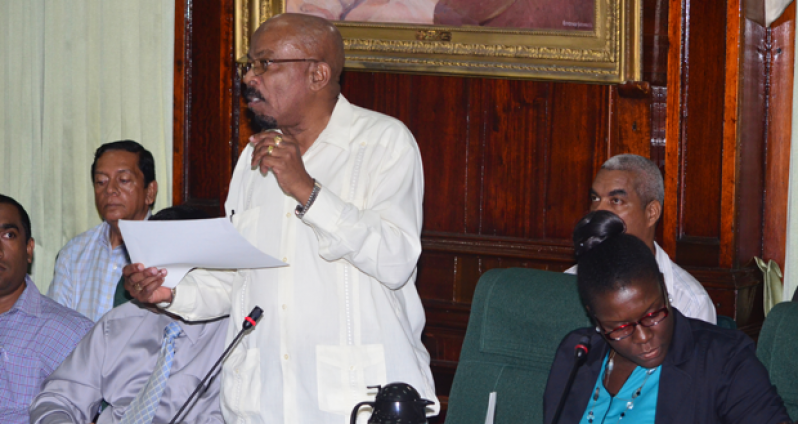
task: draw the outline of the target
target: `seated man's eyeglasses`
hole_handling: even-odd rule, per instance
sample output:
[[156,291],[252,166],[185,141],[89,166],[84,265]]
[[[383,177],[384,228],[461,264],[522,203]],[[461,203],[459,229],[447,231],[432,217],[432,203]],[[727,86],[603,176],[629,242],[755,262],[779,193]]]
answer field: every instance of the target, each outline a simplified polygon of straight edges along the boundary
[[301,59],[262,59],[248,60],[242,63],[239,69],[239,75],[242,79],[251,70],[254,76],[258,76],[266,72],[269,66],[276,63],[301,62],[319,62],[319,60],[308,58],[303,58]]
[[[618,341],[631,336],[634,332],[637,325],[641,325],[645,327],[650,327],[655,326],[669,316],[668,303],[662,308],[647,314],[637,321],[618,326],[610,331],[603,333],[606,337],[612,340]],[[603,329],[603,324],[597,319],[596,320]]]

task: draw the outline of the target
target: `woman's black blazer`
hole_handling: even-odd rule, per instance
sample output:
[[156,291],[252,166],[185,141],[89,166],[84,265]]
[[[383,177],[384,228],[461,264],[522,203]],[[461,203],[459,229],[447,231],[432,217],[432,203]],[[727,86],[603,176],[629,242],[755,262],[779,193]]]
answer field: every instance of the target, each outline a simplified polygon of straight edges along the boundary
[[[673,307],[674,335],[660,375],[656,415],[656,424],[681,423],[711,424],[715,423],[732,424],[740,423],[761,424],[791,422],[782,401],[771,383],[766,369],[756,357],[754,342],[741,331],[725,329],[702,321],[687,318]],[[550,424],[572,366],[574,347],[583,335],[590,336],[591,347],[585,364],[579,369],[559,422],[563,424],[578,424],[585,411],[609,346],[594,328],[583,328],[571,332],[560,345],[550,372],[544,398],[544,415],[546,424]]]

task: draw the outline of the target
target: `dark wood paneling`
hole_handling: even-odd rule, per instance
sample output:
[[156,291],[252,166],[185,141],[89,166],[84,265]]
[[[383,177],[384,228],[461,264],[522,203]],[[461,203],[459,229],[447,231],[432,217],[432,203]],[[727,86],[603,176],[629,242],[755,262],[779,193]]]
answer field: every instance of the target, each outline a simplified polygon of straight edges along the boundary
[[643,0],[643,79],[653,86],[665,86],[667,82],[667,59],[670,43],[668,30],[669,0]]
[[742,39],[739,46],[741,58],[739,66],[741,74],[738,79],[740,87],[739,102],[737,106],[737,120],[738,132],[737,136],[736,175],[733,180],[736,187],[736,195],[734,201],[737,205],[734,228],[736,236],[732,261],[726,262],[726,266],[738,267],[748,265],[754,256],[762,256],[762,234],[765,183],[766,110],[767,94],[766,90],[768,59],[767,29],[743,17],[742,29]]
[[[426,173],[425,186],[426,193],[431,193],[424,200],[425,228],[430,231],[466,233],[466,216],[468,212],[465,208],[451,206],[466,204],[470,187],[467,187],[469,176],[469,151],[469,114],[470,80],[463,78],[415,77],[413,89],[419,92],[429,92],[435,90],[440,95],[429,98],[427,102],[415,102],[412,117],[416,130],[415,135],[422,151]],[[426,157],[436,158],[435,162],[426,161]],[[442,170],[457,170],[457,172],[442,172]]]
[[[344,94],[353,103],[395,116],[405,122],[417,138],[425,165],[426,188],[425,209],[425,230],[527,238],[569,238],[574,224],[587,208],[589,188],[596,169],[608,156],[607,113],[596,114],[595,110],[606,110],[611,87],[607,86],[429,76],[396,75],[347,71],[344,78]],[[628,126],[636,136],[626,136],[621,144],[619,131],[612,135],[617,151],[648,150],[650,107],[643,101],[635,99],[641,112],[629,120]]]
[[181,204],[186,196],[186,184],[190,176],[185,165],[185,154],[190,142],[188,135],[189,131],[190,115],[189,102],[191,98],[191,90],[190,78],[192,70],[191,63],[191,54],[190,31],[193,26],[191,19],[192,15],[189,3],[178,0],[175,3],[175,28],[174,51],[173,108],[173,204]]
[[[684,150],[681,160],[682,167],[680,188],[683,192],[677,236],[720,237],[719,219],[721,212],[721,155],[723,143],[725,64],[726,7],[718,7],[718,1],[689,1],[689,14],[685,19],[687,37],[684,44],[683,72],[682,143],[690,146]],[[714,263],[703,264],[707,266],[717,266],[717,258]]]
[[546,188],[548,193],[546,206],[549,212],[546,238],[570,240],[573,226],[589,207],[589,190],[592,184],[592,180],[601,164],[609,157],[610,134],[609,127],[609,106],[610,87],[572,84],[555,84],[555,96],[553,100],[551,153],[549,157],[551,172],[550,180]]
[[781,18],[772,24],[768,54],[770,66],[767,92],[768,96],[768,114],[765,186],[763,242],[763,259],[768,260],[775,260],[784,271],[787,222],[787,211],[789,179],[784,176],[789,175],[790,151],[790,141],[792,126],[792,103],[795,42],[795,26],[796,6],[793,2],[785,11]]
[[551,84],[503,80],[485,80],[481,85],[484,94],[480,98],[481,102],[474,105],[482,114],[479,122],[483,129],[482,137],[474,142],[480,147],[474,160],[481,161],[481,174],[477,183],[481,201],[475,205],[480,215],[479,233],[484,235],[529,238],[542,237],[534,231],[541,228],[538,223],[546,224],[545,198],[547,177],[546,172],[549,147],[547,105],[551,100],[549,90]]
[[232,119],[235,112],[233,95],[235,91],[232,41],[233,11],[233,0],[225,0],[194,2],[190,0],[177,0],[176,5],[176,43],[183,42],[181,48],[176,47],[175,88],[175,155],[173,203],[178,204],[189,203],[203,208],[214,215],[223,215],[223,201],[226,197],[228,182],[232,171],[231,150],[236,146],[238,123]]
[[682,64],[686,54],[685,38],[687,33],[685,29],[686,20],[685,5],[682,0],[668,0],[668,36],[670,45],[667,62],[667,83],[665,97],[665,143],[663,176],[664,180],[665,196],[661,221],[662,235],[662,247],[671,257],[675,257],[677,240],[680,234],[679,228],[681,204],[680,189],[682,183],[681,172],[682,168],[681,151],[683,128],[681,117],[685,98]]
[[[752,265],[753,256],[762,254],[765,171],[768,59],[767,30],[746,19],[739,0],[730,0],[721,3],[692,0],[672,0],[670,4],[671,46],[679,39],[681,48],[672,50],[669,55],[666,163],[666,199],[663,237],[665,248],[675,256],[677,262],[697,272],[699,281],[711,288],[710,294],[718,305],[718,313],[735,317],[740,325],[752,331],[761,323],[760,305],[755,304],[758,291],[753,288],[761,283],[761,276]],[[717,278],[700,270],[729,273],[733,277]],[[739,288],[739,275],[743,275],[750,284],[745,288]],[[733,303],[725,290],[734,290]],[[718,292],[719,284],[726,287]]]

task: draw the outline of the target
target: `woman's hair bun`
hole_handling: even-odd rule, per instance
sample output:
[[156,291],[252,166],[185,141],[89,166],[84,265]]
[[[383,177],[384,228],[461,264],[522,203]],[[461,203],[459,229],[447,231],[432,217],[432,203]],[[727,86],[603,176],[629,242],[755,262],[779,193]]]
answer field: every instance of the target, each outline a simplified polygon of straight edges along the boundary
[[599,210],[588,213],[580,220],[575,227],[573,234],[573,238],[575,255],[577,260],[596,246],[608,239],[617,235],[622,234],[627,230],[624,221],[614,213],[603,210]]

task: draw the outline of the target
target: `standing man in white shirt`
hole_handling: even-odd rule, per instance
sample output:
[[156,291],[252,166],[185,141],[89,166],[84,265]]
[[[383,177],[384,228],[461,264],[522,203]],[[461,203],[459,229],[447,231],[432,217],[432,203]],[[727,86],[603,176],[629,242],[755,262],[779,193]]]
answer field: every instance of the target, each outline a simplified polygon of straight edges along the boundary
[[[343,41],[337,28],[322,18],[288,13],[268,19],[253,35],[244,76],[248,105],[263,126],[279,129],[254,135],[235,166],[225,210],[240,233],[261,250],[291,264],[281,268],[229,271],[194,270],[172,291],[161,286],[166,271],[135,264],[125,267],[126,289],[141,302],[160,303],[166,310],[193,321],[231,313],[231,322],[240,322],[256,304],[265,310],[261,324],[231,353],[222,370],[222,410],[227,422],[268,423],[347,423],[354,404],[373,398],[375,391],[366,387],[400,381],[411,384],[425,398],[436,402],[430,413],[439,411],[427,351],[420,340],[426,317],[415,286],[416,264],[421,251],[423,173],[419,149],[410,131],[398,120],[350,104],[340,93],[339,79],[344,63]],[[358,420],[365,424],[367,411]]]
[[[648,159],[638,155],[624,154],[612,157],[604,163],[595,178],[590,191],[591,204],[590,211],[605,210],[612,212],[622,218],[626,225],[626,232],[639,238],[652,250],[665,280],[671,304],[686,316],[715,324],[717,320],[715,307],[703,286],[691,275],[672,261],[664,250],[654,241],[657,223],[661,217],[664,200],[664,184],[661,173],[655,164]],[[574,266],[565,272],[576,274],[578,268]]]

